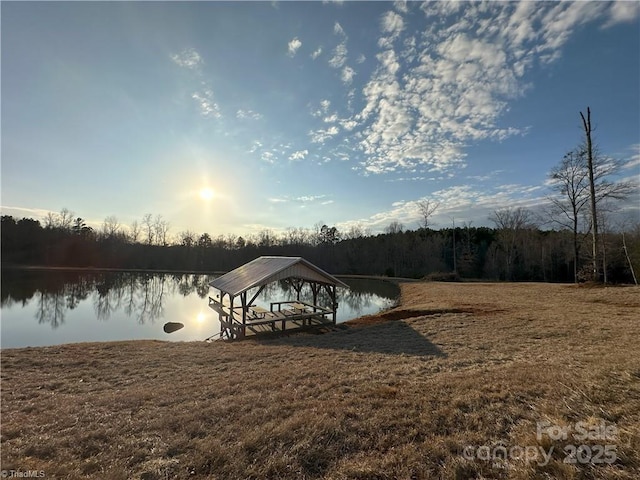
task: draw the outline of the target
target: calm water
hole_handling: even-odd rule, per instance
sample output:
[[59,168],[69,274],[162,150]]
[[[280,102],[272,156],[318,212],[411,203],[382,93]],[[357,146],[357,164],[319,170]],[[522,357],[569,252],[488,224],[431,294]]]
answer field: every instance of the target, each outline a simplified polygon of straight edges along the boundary
[[[213,276],[194,274],[148,274],[116,272],[87,273],[63,271],[2,271],[0,308],[1,324],[0,347],[5,348],[51,345],[75,342],[111,341],[137,339],[154,339],[178,341],[202,340],[220,331],[217,316],[208,306],[208,297],[216,292],[207,285]],[[392,306],[399,293],[398,287],[392,283],[378,280],[346,279],[351,289],[338,289],[338,323]],[[268,309],[270,301],[295,299],[295,292],[284,283],[276,283],[266,288],[255,303]],[[163,326],[168,321],[184,323],[184,328],[171,334],[164,333]]]

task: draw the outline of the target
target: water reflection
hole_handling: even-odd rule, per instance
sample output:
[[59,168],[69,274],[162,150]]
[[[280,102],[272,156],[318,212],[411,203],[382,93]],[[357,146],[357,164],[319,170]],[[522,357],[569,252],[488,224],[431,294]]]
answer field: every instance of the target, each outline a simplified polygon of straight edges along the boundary
[[[215,294],[208,285],[214,276],[198,274],[162,274],[119,272],[92,272],[20,270],[2,270],[0,303],[3,317],[3,334],[28,328],[26,314],[31,318],[35,317],[38,325],[50,325],[49,332],[58,330],[72,313],[75,319],[72,326],[62,330],[98,329],[87,325],[92,315],[102,323],[117,319],[113,328],[122,328],[121,338],[133,338],[130,327],[121,327],[127,318],[130,326],[132,320],[139,325],[154,325],[159,319],[185,321],[184,315],[192,317],[193,328],[210,328],[205,321],[211,317],[206,305],[206,296]],[[338,322],[343,321],[391,306],[399,292],[397,285],[386,282],[357,279],[347,279],[350,289],[338,289]],[[256,300],[258,304],[268,305],[270,301],[295,299],[297,294],[292,285],[285,280],[267,286]],[[302,288],[301,300],[311,301],[313,296],[309,288]],[[319,304],[331,302],[324,291],[319,298]],[[93,339],[97,334],[91,334],[84,340]],[[153,329],[162,332],[162,324]],[[3,346],[12,344],[3,338]],[[82,317],[83,324],[79,325],[77,317]],[[43,333],[30,331],[29,336]]]

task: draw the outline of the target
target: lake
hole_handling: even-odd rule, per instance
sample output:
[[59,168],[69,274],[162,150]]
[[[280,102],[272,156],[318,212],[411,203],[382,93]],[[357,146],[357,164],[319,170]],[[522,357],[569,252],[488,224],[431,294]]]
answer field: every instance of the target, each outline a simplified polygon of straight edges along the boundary
[[[199,274],[176,274],[113,272],[87,272],[48,270],[2,270],[0,313],[0,348],[55,345],[65,343],[149,339],[180,341],[203,340],[220,331],[217,316],[208,306],[208,296],[216,292],[207,285],[216,276]],[[342,278],[351,289],[337,288],[338,302],[337,322],[342,322],[391,307],[399,296],[399,287],[393,283],[381,280]],[[295,299],[295,293],[284,281],[267,286],[255,303],[268,309],[271,300]],[[164,324],[168,321],[184,323],[185,327],[169,335],[163,331]]]

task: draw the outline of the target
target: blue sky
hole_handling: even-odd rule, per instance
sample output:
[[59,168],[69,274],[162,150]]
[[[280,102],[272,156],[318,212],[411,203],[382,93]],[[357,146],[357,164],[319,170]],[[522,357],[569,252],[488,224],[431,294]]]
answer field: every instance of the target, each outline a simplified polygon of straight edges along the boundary
[[[581,140],[579,112],[591,106],[596,139],[603,154],[620,159],[626,166],[621,175],[637,183],[640,172],[640,3],[634,2],[472,2],[192,2],[98,2],[2,3],[2,213],[37,218],[66,207],[97,228],[108,215],[127,225],[149,213],[168,219],[173,235],[187,229],[197,233],[245,235],[268,229],[278,232],[290,227],[313,228],[319,221],[346,230],[355,225],[376,233],[394,221],[416,229],[419,218],[416,202],[425,198],[442,202],[434,220],[436,228],[464,222],[489,226],[488,214],[506,206],[540,207],[545,201],[547,172]],[[638,218],[639,189],[626,207],[626,214]]]

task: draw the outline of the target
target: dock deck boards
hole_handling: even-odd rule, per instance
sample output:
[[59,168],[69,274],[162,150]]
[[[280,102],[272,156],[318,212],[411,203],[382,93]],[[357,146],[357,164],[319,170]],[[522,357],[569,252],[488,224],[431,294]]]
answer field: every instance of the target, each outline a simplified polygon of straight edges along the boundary
[[[209,306],[220,315],[220,321],[223,326],[231,331],[237,332],[239,337],[244,337],[277,332],[291,332],[308,328],[334,325],[332,319],[326,317],[332,313],[328,309],[297,301],[273,302],[270,310],[257,306],[247,307],[247,315],[246,322],[242,323],[242,307],[234,307],[232,316],[231,308],[209,297]],[[283,308],[284,304],[291,308]]]

